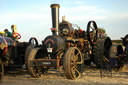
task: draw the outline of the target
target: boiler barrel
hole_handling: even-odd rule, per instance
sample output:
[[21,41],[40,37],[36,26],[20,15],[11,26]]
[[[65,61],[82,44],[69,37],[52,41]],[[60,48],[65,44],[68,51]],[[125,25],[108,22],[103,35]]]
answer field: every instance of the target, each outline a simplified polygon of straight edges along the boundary
[[45,38],[44,42],[44,46],[47,51],[49,51],[46,49],[52,48],[52,49],[51,53],[55,53],[61,50],[64,50],[65,48],[66,43],[65,45],[65,39],[62,38],[58,36],[49,36]]

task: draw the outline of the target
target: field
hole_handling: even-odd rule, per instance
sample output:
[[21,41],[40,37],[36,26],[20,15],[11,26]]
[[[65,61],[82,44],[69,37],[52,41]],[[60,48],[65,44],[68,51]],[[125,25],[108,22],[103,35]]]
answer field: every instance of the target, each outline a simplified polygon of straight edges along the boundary
[[1,85],[128,85],[128,65],[125,65],[123,69],[121,69],[123,70],[119,72],[115,72],[113,71],[111,76],[111,72],[107,73],[106,76],[101,77],[100,74],[100,70],[99,70],[94,67],[86,67],[86,68],[81,78],[79,79],[73,80],[69,80],[64,77],[64,75],[63,71],[59,72],[54,70],[53,69],[49,70],[47,74],[41,76],[41,78],[37,78],[37,79],[31,77],[26,71],[27,70],[20,70],[7,72],[3,80],[0,84]]

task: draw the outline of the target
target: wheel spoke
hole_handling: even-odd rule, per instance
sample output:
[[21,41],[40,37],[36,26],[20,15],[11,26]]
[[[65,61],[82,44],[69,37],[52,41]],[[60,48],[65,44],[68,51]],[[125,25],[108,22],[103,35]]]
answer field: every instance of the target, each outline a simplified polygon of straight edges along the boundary
[[71,70],[74,78],[75,77],[76,78],[74,66],[71,68]]
[[37,76],[41,76],[40,69],[36,67],[32,67],[34,68],[34,73],[38,74],[37,75]]
[[75,50],[74,48],[71,53],[74,57]]
[[80,54],[79,50],[77,54],[75,55],[77,56],[73,56],[75,61],[79,60],[78,59],[78,55]]
[[94,31],[95,30],[91,25],[90,28]]
[[78,53],[76,55],[72,54],[73,55],[72,60],[74,63],[78,60],[78,57],[80,54],[79,50]]
[[82,64],[84,62],[82,61],[78,62],[74,63],[74,62],[70,64],[73,65]]
[[96,35],[96,30],[95,31],[94,29],[93,34]]
[[96,30],[94,30],[91,34],[90,32],[90,37],[92,42],[96,40]]
[[79,53],[80,54],[79,50],[75,57],[78,57]]
[[84,62],[81,61],[79,62],[75,63],[77,64],[82,64]]
[[73,57],[70,59],[74,62],[73,63],[76,61],[74,56],[76,55],[72,54]]
[[93,38],[92,38],[94,42],[95,37],[96,39],[96,34],[93,34]]
[[92,40],[93,36],[93,33],[94,32],[90,33],[90,37]]
[[[73,76],[76,78],[76,77],[80,77],[81,74],[76,67],[77,66],[73,66],[72,69]],[[78,76],[75,75],[79,74],[78,75]]]
[[40,72],[39,68],[35,65],[35,62],[33,65],[34,72],[38,74]]

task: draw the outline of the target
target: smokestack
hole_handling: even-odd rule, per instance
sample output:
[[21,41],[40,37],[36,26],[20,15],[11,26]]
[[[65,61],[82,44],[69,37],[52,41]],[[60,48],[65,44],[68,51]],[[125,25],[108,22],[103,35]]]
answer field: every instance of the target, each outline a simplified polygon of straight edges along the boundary
[[54,30],[52,30],[54,36],[55,35],[59,35],[59,11],[60,5],[58,4],[51,4],[51,8],[52,16],[52,27],[56,29]]

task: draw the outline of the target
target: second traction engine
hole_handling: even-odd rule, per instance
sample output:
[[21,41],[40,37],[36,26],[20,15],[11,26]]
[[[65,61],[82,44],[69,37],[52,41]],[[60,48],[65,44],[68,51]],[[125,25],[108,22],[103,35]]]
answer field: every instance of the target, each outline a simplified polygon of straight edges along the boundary
[[64,17],[61,23],[59,23],[59,11],[60,5],[58,4],[53,4],[51,5],[52,17],[52,25],[51,32],[52,30],[52,35],[46,37],[43,41],[42,45],[36,46],[35,48],[31,49],[29,49],[29,53],[27,57],[27,62],[26,64],[28,71],[32,77],[40,77],[42,73],[44,73],[48,71],[51,67],[57,69],[63,68],[66,78],[71,79],[75,79],[81,77],[84,67],[83,66],[85,61],[91,59],[89,58],[92,54],[92,45],[96,43],[98,35],[97,28],[95,21],[90,21],[87,26],[87,31],[81,30],[78,26],[78,29],[74,29],[71,23],[65,20]]

